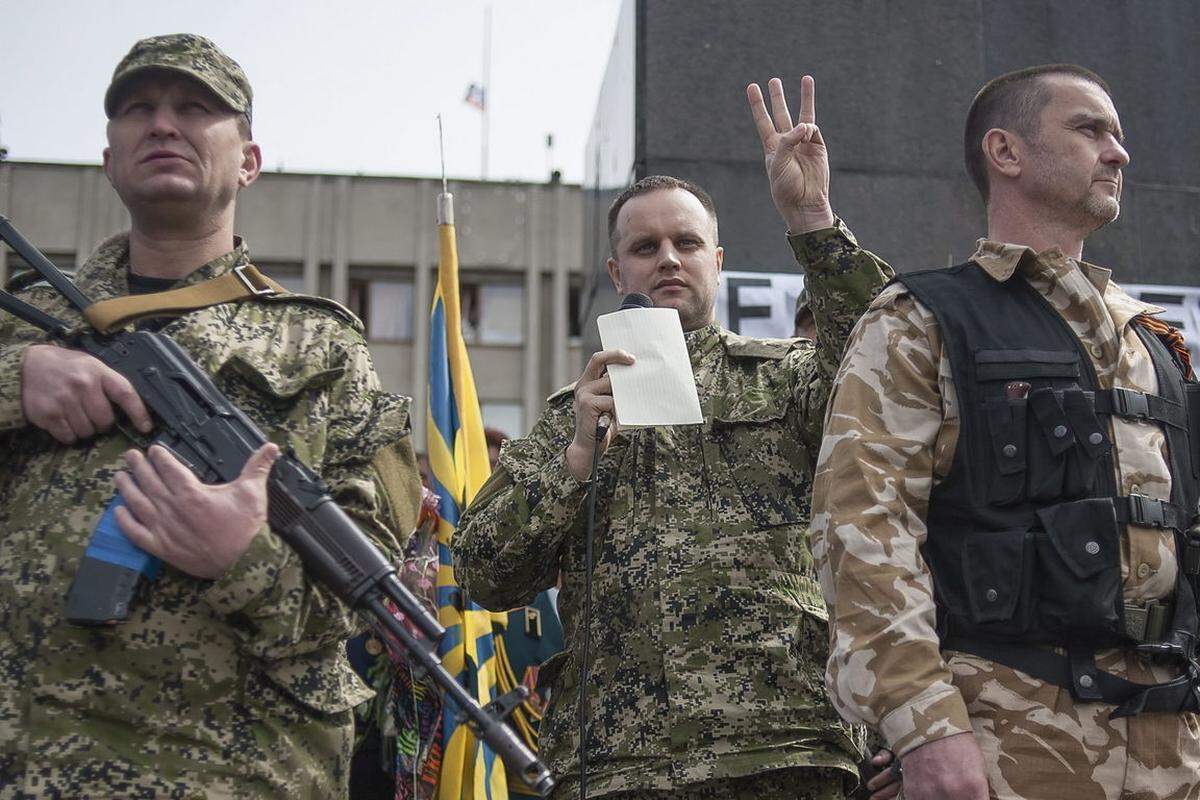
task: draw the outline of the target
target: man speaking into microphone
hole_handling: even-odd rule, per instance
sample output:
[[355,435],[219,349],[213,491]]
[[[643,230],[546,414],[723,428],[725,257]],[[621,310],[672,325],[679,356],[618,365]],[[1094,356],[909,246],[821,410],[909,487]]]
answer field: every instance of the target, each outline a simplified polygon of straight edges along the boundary
[[[505,443],[497,469],[466,512],[454,541],[457,577],[475,602],[496,610],[521,606],[562,577],[559,607],[568,648],[542,667],[541,681],[552,686],[551,706],[540,728],[540,751],[559,781],[558,799],[579,795],[577,718],[588,488],[594,450],[602,451],[595,483],[593,606],[586,701],[588,797],[651,798],[769,797],[840,798],[855,779],[856,748],[850,730],[827,705],[822,679],[827,649],[822,599],[805,541],[807,522],[803,515],[830,385],[851,327],[892,273],[866,251],[807,275],[818,341],[750,339],[716,325],[714,307],[723,256],[714,204],[704,189],[678,178],[652,175],[637,182],[616,199],[609,210],[609,275],[618,294],[646,293],[656,306],[678,311],[703,416],[703,424],[621,429],[607,368],[634,361],[625,351],[607,350],[593,354],[577,382],[555,393],[529,436]],[[789,226],[788,242],[803,265],[845,234],[828,205],[828,160],[814,118],[812,81],[804,79],[800,122],[795,126],[773,82],[774,120],[752,102],[776,206]],[[616,419],[597,442],[597,422],[604,413]]]

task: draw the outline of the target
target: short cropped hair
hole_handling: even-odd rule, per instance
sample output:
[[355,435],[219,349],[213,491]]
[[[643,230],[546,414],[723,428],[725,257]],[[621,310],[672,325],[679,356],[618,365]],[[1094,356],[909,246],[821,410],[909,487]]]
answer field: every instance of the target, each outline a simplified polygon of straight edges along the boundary
[[621,208],[632,198],[659,190],[680,189],[688,192],[697,198],[712,220],[714,231],[714,247],[716,243],[717,219],[715,205],[711,197],[704,189],[693,183],[679,178],[663,175],[653,175],[642,178],[621,193],[613,202],[608,210],[607,223],[611,254],[615,259],[618,241],[617,234],[617,221]]
[[1096,85],[1111,97],[1111,89],[1096,73],[1078,65],[1062,63],[1028,67],[998,76],[983,86],[973,100],[967,115],[964,134],[964,153],[966,170],[986,203],[989,197],[989,187],[985,158],[980,144],[987,131],[996,128],[1012,131],[1028,139],[1035,137],[1039,131],[1041,111],[1051,99],[1051,93],[1042,78],[1053,75],[1065,75],[1077,77]]

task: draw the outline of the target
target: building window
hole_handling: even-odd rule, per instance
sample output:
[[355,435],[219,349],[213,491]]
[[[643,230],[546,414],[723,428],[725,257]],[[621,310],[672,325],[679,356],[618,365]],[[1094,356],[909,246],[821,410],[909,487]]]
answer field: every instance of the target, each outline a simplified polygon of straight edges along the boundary
[[568,335],[573,343],[577,343],[582,335],[582,286],[577,282],[573,280],[568,288],[568,317],[567,321]]
[[413,285],[412,281],[377,280],[370,282],[369,306],[370,310],[370,321],[367,326],[368,338],[378,340],[410,341],[413,335]]
[[381,279],[351,279],[349,287],[349,307],[363,321],[369,341],[411,341],[413,334],[413,282],[409,280]]
[[518,284],[465,282],[460,285],[461,306],[463,321],[463,335],[468,344],[504,345],[519,345],[523,343],[525,334],[524,287]]

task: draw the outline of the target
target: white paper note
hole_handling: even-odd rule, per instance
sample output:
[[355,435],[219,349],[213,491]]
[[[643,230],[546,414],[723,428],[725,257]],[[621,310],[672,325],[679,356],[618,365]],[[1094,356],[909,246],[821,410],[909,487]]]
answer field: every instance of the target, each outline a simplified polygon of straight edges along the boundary
[[635,357],[635,365],[609,365],[608,370],[611,377],[617,420],[623,427],[699,424],[703,419],[689,357],[677,311],[672,308],[637,308],[614,312],[598,317],[597,322],[603,349],[623,349]]

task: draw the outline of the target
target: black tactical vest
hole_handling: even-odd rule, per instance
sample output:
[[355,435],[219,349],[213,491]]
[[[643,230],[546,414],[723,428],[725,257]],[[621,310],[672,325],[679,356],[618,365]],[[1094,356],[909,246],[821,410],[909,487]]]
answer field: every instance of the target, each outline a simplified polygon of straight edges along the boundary
[[[1194,580],[1200,569],[1200,544],[1187,536],[1197,502],[1200,425],[1188,424],[1200,414],[1200,386],[1187,382],[1169,350],[1149,331],[1137,329],[1154,363],[1160,394],[1100,388],[1088,353],[1065,321],[1019,273],[1000,283],[972,261],[956,267],[902,275],[897,278],[938,320],[958,399],[961,426],[952,468],[931,493],[923,554],[933,575],[942,648],[972,652],[1069,688],[1077,699],[1122,704],[1120,713],[1200,707],[1200,673],[1195,660],[1197,624]],[[1146,610],[1124,605],[1120,565],[1122,534],[1127,523],[1175,529],[1181,573],[1172,609],[1160,608],[1156,636],[1146,636]],[[1118,494],[1110,436],[1109,415],[1154,421],[1166,430],[1173,486],[1170,502]],[[1189,680],[1147,688],[1095,670],[1094,651],[1114,647],[1134,647],[1183,660]]]

